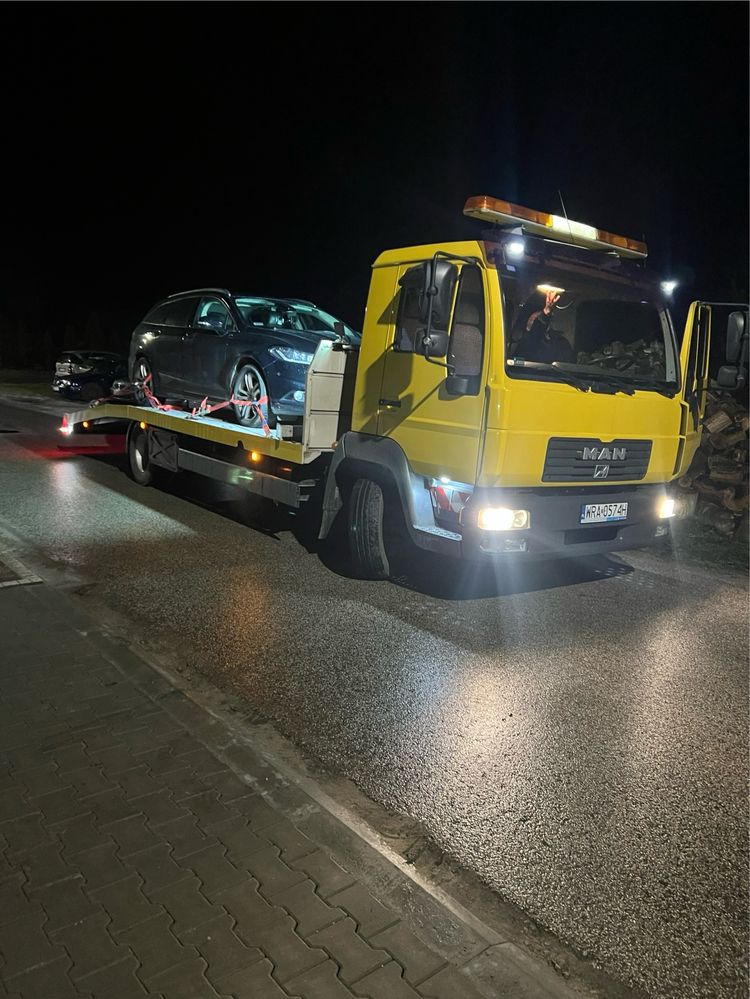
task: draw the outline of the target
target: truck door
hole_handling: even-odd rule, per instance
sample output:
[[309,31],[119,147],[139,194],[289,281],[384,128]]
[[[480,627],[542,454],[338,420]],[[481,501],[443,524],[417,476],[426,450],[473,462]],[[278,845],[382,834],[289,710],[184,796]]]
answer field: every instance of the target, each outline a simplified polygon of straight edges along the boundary
[[[400,289],[395,324],[389,332],[378,409],[378,434],[393,438],[402,448],[413,471],[428,477],[444,477],[460,483],[475,484],[485,405],[484,385],[488,351],[484,272],[475,264],[464,264],[460,271],[451,322],[448,355],[431,364],[419,351],[419,328],[424,325],[411,307],[406,289]],[[447,362],[463,383],[459,391],[447,381]],[[403,265],[398,273],[400,277],[413,265]]]
[[680,434],[677,475],[685,474],[700,443],[702,421],[705,411],[708,377],[711,325],[711,307],[708,303],[694,302],[689,308],[685,333],[680,353],[680,365],[682,378]]

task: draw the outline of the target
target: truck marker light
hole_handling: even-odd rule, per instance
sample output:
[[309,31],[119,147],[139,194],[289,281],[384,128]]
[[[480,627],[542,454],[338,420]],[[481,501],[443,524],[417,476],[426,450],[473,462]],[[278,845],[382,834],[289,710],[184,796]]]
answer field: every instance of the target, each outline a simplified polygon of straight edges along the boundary
[[90,421],[83,421],[82,425],[84,429],[88,429],[90,425],[89,422]]
[[483,530],[492,531],[502,531],[524,529],[529,526],[530,518],[529,512],[525,510],[514,510],[503,507],[484,507],[479,510],[477,521],[478,527]]
[[673,517],[675,513],[675,500],[671,498],[666,498],[662,500],[659,509],[658,516],[662,519]]
[[142,421],[139,424],[140,429],[142,430],[146,430],[147,428],[147,423],[146,423]]
[[527,233],[578,245],[610,250],[629,258],[645,259],[649,253],[645,243],[605,231],[592,226],[562,217],[538,211],[485,195],[471,197],[466,201],[463,211],[465,215],[501,225],[520,225]]
[[259,462],[261,458],[261,454],[256,451],[251,451],[248,456],[252,462]]

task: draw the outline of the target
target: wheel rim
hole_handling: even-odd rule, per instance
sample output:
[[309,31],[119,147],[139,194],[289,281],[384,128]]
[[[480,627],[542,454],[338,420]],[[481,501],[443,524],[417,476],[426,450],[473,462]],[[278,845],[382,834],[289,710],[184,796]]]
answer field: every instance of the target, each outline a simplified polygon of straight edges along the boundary
[[[136,381],[141,383],[142,386],[146,379],[151,373],[149,363],[143,358],[141,358],[138,363],[136,370]],[[141,387],[135,391],[139,398],[144,399],[146,398],[145,388]],[[151,391],[153,391],[153,386],[151,386]]]
[[144,442],[140,440],[136,442],[134,450],[134,462],[138,472],[142,474],[146,471],[146,460]]
[[[234,395],[237,400],[247,400],[247,404],[237,403],[236,408],[239,418],[245,422],[253,422],[260,423],[258,409],[262,412],[263,418],[267,420],[267,403],[260,404],[260,400],[267,395],[265,384],[258,371],[254,368],[246,368],[241,371],[236,383]],[[251,403],[255,404],[259,409],[254,408]]]

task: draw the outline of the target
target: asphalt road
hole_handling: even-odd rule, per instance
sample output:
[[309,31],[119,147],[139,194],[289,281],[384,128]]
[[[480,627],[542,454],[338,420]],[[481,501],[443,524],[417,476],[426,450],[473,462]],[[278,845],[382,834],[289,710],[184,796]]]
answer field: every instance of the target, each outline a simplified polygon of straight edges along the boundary
[[747,596],[743,571],[644,552],[580,563],[556,563],[477,577],[448,562],[426,562],[398,584],[354,581],[298,540],[287,522],[268,534],[235,521],[196,484],[183,483],[181,494],[138,488],[111,460],[56,458],[52,418],[0,406],[0,428],[35,432],[0,435],[0,517],[46,557],[94,581],[104,601],[155,633],[180,635],[203,672],[228,682],[293,741],[377,801],[421,820],[439,845],[577,950],[597,959],[611,974],[662,999],[728,999],[747,994],[742,965],[747,930],[747,769],[748,747]]

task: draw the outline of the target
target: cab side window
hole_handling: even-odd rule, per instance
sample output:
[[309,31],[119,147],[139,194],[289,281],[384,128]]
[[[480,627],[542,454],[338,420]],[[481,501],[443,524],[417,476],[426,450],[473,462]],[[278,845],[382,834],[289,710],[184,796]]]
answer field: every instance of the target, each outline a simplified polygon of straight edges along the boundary
[[419,293],[416,287],[407,284],[401,288],[399,297],[393,351],[413,353],[418,349],[418,336],[424,329],[425,324],[419,314]]
[[450,336],[447,360],[456,376],[468,379],[468,390],[465,394],[479,394],[484,350],[485,328],[484,300],[480,268],[472,265],[462,267]]

